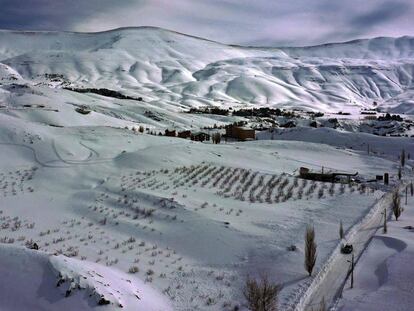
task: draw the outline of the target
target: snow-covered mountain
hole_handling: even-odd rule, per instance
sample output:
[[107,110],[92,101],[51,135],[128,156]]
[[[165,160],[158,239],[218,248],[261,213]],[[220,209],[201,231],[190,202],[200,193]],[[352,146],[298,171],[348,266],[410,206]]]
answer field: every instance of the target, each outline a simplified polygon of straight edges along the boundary
[[384,109],[411,113],[412,94],[414,69],[414,37],[388,38],[379,38],[298,48],[262,48],[230,46],[158,28],[142,27],[118,29],[101,33],[33,32],[0,31],[0,63],[7,66],[0,69],[2,77],[5,69],[15,71],[30,83],[48,82],[57,76],[72,86],[81,88],[90,87],[114,89],[134,97],[143,97],[145,101],[159,107],[166,105],[168,110],[207,105],[226,106],[254,105],[288,107],[327,111],[345,110],[352,107],[369,106],[376,100]]

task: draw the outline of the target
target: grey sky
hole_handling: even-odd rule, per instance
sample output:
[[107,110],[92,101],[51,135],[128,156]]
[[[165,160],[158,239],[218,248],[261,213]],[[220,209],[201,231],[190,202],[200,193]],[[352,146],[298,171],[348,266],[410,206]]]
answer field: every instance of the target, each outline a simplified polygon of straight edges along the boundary
[[278,46],[283,45],[305,45],[337,41],[342,41],[365,37],[414,35],[414,0],[249,0],[0,0],[0,28],[7,29],[88,31],[98,31],[127,26],[157,26],[226,43],[252,45]]

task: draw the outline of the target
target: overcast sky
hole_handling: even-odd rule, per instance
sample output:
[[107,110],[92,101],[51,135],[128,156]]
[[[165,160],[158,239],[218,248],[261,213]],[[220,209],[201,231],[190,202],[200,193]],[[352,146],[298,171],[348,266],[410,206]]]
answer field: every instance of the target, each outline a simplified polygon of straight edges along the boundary
[[414,35],[414,0],[242,0],[0,0],[0,28],[7,29],[42,30],[60,30],[92,32],[127,26],[157,26],[226,43],[248,45],[280,46],[285,45],[306,45],[379,36],[391,36]]

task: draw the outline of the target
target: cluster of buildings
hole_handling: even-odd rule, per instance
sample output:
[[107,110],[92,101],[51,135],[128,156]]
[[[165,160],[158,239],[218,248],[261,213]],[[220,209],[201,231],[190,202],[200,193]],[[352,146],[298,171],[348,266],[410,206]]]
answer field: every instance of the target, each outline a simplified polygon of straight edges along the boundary
[[191,132],[190,130],[186,130],[178,132],[178,133],[174,130],[167,130],[169,129],[165,130],[165,136],[173,137],[177,137],[181,138],[186,139],[190,138],[191,140],[198,141],[209,141],[211,136],[207,133],[199,131],[197,132]]
[[[224,136],[226,138],[231,138],[240,141],[255,140],[256,138],[255,134],[255,130],[251,128],[234,124],[226,126],[225,130],[226,132]],[[178,132],[175,130],[170,130],[166,129],[164,135],[166,136],[173,137],[177,137],[181,138],[186,139],[190,138],[191,140],[198,141],[208,141],[211,139],[211,135],[208,133],[200,131],[194,132],[187,130],[182,131]]]

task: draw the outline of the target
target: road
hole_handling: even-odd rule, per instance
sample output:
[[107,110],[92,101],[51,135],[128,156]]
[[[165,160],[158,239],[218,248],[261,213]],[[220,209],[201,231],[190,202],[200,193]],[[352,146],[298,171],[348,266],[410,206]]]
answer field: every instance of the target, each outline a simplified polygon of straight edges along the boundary
[[[341,254],[338,247],[318,274],[316,275],[312,284],[296,307],[294,311],[310,311],[319,307],[323,298],[328,306],[335,302],[340,295],[344,286],[349,271],[351,255],[345,255]],[[371,210],[359,223],[355,225],[347,235],[346,240],[353,245],[355,259],[356,263],[376,232],[383,222],[383,213],[384,208],[389,208],[391,201],[391,193],[387,193],[373,206]]]

